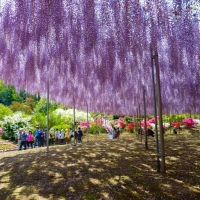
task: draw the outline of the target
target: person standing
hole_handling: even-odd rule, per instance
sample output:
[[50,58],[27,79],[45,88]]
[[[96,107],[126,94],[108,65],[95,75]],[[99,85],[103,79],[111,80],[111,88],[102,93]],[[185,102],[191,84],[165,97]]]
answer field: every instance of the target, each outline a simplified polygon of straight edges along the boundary
[[69,143],[71,143],[71,141],[74,136],[73,137],[73,133],[72,129],[70,129],[69,134]]
[[59,136],[60,134],[60,144],[63,144],[64,142],[64,130],[63,129],[61,130]]
[[58,130],[57,128],[54,135],[55,135],[55,145],[58,145],[59,143],[59,136],[60,132]]
[[120,135],[120,131],[119,126],[116,131],[117,135],[117,137],[118,139]]
[[74,132],[74,144],[77,144],[78,138],[78,131],[76,129]]
[[27,147],[29,147],[33,148],[33,144],[34,138],[32,132],[33,131],[29,131],[28,135],[27,136]]
[[20,149],[21,139],[20,140],[23,129],[21,127],[17,133],[18,143],[18,149]]
[[26,145],[27,133],[26,135],[25,131],[23,131],[20,136],[20,141],[21,139],[20,146],[19,150],[22,150],[22,146],[24,146],[24,150],[26,150]]
[[36,142],[39,148],[41,145],[41,132],[38,126],[36,128],[35,135],[34,148],[36,147]]
[[41,142],[41,147],[45,146],[44,145],[44,141],[45,133],[43,129],[41,132],[41,140],[40,144]]
[[83,132],[82,131],[79,126],[78,133],[78,143],[81,143],[82,141]]

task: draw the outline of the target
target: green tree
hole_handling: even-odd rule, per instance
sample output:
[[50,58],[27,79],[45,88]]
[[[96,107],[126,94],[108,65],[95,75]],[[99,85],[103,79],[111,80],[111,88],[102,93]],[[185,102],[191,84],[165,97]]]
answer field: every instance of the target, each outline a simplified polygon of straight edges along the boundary
[[[45,115],[47,114],[47,100],[45,99],[40,99],[40,101],[36,104],[35,109],[34,108],[35,113],[41,113]],[[64,108],[64,106],[54,102],[50,102],[49,105],[49,111],[50,113],[58,108]]]
[[0,103],[0,120],[1,120],[6,116],[14,114],[13,113],[11,109],[7,107]]
[[21,111],[27,114],[31,114],[33,111],[30,106],[23,103],[17,102],[15,101],[14,100],[10,106],[10,109],[14,112]]
[[11,105],[13,101],[16,101],[21,102],[22,100],[22,99],[18,93],[16,91],[14,86],[9,86],[7,87],[1,79],[0,81],[0,103],[1,103],[7,106]]

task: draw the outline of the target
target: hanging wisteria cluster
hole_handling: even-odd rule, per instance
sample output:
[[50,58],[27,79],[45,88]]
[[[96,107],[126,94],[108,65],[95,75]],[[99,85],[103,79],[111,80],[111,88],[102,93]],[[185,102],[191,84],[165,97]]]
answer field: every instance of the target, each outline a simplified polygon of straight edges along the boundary
[[89,111],[131,115],[135,115],[139,104],[143,107],[142,95],[143,87],[146,91],[147,114],[153,114],[153,103],[151,61],[150,47],[157,48],[158,52],[162,100],[164,113],[180,113],[185,112],[200,113],[200,0],[74,0],[0,0],[0,77],[8,84],[13,84],[18,88],[23,88],[32,93],[39,92],[46,97],[46,85],[49,79],[50,91],[50,99],[72,107],[75,99],[76,108],[86,110],[87,103]]

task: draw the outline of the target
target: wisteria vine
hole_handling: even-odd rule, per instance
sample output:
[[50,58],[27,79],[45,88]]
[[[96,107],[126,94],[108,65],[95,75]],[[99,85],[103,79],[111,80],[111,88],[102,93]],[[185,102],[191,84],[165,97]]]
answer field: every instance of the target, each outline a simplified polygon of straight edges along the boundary
[[181,113],[185,112],[200,113],[200,10],[200,0],[170,0],[166,1],[160,0],[41,0],[0,0],[0,77],[8,84],[13,84],[18,88],[23,88],[32,93],[40,92],[42,96],[46,96],[46,85],[49,79],[50,87],[50,99],[72,107],[75,99],[76,108],[86,110],[87,104],[90,111],[94,111],[124,115],[135,115],[139,104],[143,105],[142,98],[142,88],[146,89],[147,114],[153,114],[153,106],[150,47],[157,48],[159,56],[159,65],[161,80],[161,88],[163,108],[163,113]]

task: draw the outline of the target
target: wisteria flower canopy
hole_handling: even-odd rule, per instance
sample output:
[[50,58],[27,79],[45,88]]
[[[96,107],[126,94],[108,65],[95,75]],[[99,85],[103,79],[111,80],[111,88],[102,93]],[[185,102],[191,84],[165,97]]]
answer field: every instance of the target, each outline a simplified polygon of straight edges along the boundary
[[18,88],[23,88],[32,93],[39,92],[46,97],[46,84],[49,78],[50,88],[50,99],[72,107],[75,98],[76,108],[86,110],[87,103],[90,111],[94,111],[127,115],[135,115],[139,104],[143,105],[142,100],[143,86],[146,90],[147,114],[153,114],[153,102],[150,47],[157,48],[158,52],[162,100],[164,113],[180,113],[185,112],[200,113],[200,4],[199,0],[100,0],[0,0],[0,77],[8,84],[13,84]]

